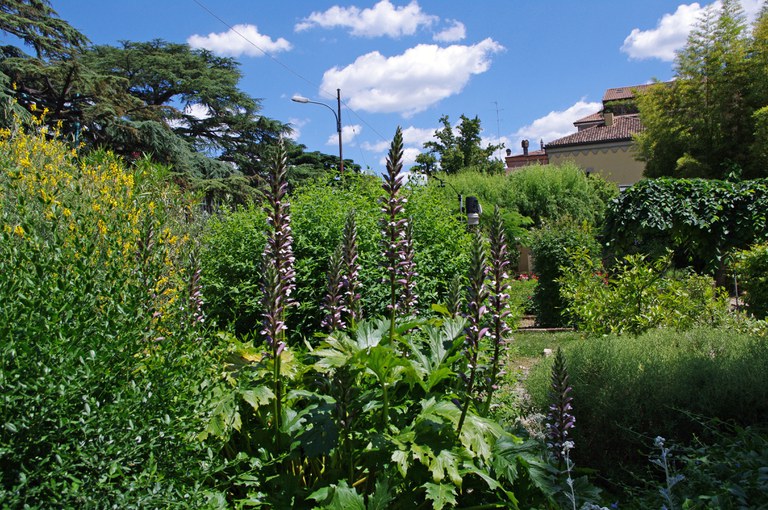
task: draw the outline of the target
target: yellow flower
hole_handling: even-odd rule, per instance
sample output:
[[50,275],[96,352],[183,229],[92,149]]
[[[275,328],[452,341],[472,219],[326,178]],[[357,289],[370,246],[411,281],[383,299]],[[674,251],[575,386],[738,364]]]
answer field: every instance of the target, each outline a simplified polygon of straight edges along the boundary
[[21,225],[16,225],[13,231],[15,235],[16,235],[21,238],[24,238],[25,232],[25,231]]

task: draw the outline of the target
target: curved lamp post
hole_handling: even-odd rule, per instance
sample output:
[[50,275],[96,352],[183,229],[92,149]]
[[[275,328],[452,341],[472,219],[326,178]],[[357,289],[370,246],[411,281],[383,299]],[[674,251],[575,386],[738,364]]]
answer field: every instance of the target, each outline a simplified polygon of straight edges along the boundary
[[340,89],[337,89],[337,108],[335,111],[330,105],[320,102],[312,101],[305,97],[298,95],[294,95],[291,100],[298,103],[307,104],[314,104],[321,105],[332,111],[336,120],[338,137],[339,151],[339,167],[341,176],[343,177],[344,169],[342,150],[342,140],[341,117],[341,110]]

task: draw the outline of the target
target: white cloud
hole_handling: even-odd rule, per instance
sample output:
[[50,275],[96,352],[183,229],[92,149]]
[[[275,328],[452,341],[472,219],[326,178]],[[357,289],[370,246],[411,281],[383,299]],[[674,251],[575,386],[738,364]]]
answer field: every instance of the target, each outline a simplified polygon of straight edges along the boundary
[[704,10],[697,2],[689,5],[681,4],[673,14],[665,14],[659,21],[655,29],[642,31],[638,28],[634,28],[624,41],[621,51],[627,53],[631,58],[636,59],[658,58],[664,61],[670,61],[674,60],[676,52],[685,45],[689,32]]
[[472,75],[484,73],[491,65],[491,55],[505,49],[498,43],[488,38],[474,45],[453,45],[443,48],[436,45],[423,44],[409,49],[399,56],[387,57],[376,51],[360,56],[351,64],[343,68],[334,67],[324,73],[321,90],[343,89],[351,108],[369,112],[384,113],[398,112],[406,117],[422,111],[441,100],[460,92],[468,82]]
[[[362,128],[360,125],[357,124],[353,125],[342,125],[342,137],[343,145],[351,144],[357,136],[361,134]],[[338,131],[328,138],[326,145],[338,145]]]
[[[644,59],[655,58],[665,61],[673,61],[677,51],[684,47],[691,30],[704,12],[707,6],[702,6],[698,3],[680,4],[674,13],[663,15],[654,29],[644,30],[635,27],[624,41],[621,50],[629,55],[633,59]],[[754,21],[761,7],[761,0],[742,0],[741,3],[748,22]],[[722,2],[716,1],[711,6],[716,9],[720,9]]]
[[[406,170],[415,165],[416,157],[422,152],[418,149],[413,147],[409,148],[403,148],[403,154],[402,161],[404,170],[402,174],[406,176],[405,179],[407,179],[407,175],[410,174]],[[387,155],[385,154],[379,159],[379,163],[382,169],[386,168],[386,163]]]
[[377,153],[383,153],[387,151],[390,146],[390,142],[382,140],[374,143],[368,142],[363,142],[360,147],[364,150]]
[[452,24],[451,26],[434,35],[433,39],[438,42],[456,42],[466,38],[466,28],[464,24],[456,20],[450,20]]
[[434,139],[435,128],[419,128],[412,126],[410,126],[402,130],[403,139],[404,145],[413,145],[422,148],[424,143]]
[[353,36],[372,37],[386,36],[396,38],[405,35],[413,35],[421,26],[430,26],[440,18],[436,16],[428,15],[422,11],[416,0],[411,1],[407,6],[396,7],[388,0],[381,0],[371,8],[361,9],[355,6],[347,7],[334,6],[323,12],[314,12],[295,26],[295,32],[303,31],[316,26],[327,29],[339,27],[348,28]]
[[205,48],[218,55],[238,57],[242,55],[258,57],[268,54],[292,50],[292,44],[282,37],[275,40],[266,35],[260,34],[256,26],[249,24],[234,25],[228,32],[211,33],[206,36],[194,34],[187,39],[187,43],[194,48]]
[[298,140],[301,135],[301,130],[304,126],[308,124],[308,120],[306,119],[293,118],[289,118],[289,123],[292,130],[291,136],[294,140]]
[[507,147],[511,149],[514,154],[521,152],[521,142],[524,138],[531,142],[531,150],[538,150],[538,141],[543,139],[545,144],[549,142],[577,131],[572,122],[597,112],[602,108],[601,102],[587,102],[580,100],[565,110],[561,111],[553,111],[542,117],[535,120],[530,124],[519,129],[512,135],[514,142],[510,141]]

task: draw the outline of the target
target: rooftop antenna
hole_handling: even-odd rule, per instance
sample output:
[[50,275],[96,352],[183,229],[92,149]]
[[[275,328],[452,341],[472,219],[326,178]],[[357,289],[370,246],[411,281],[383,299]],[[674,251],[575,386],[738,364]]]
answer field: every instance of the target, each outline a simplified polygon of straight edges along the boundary
[[[495,106],[496,111],[497,131],[497,140],[499,143],[499,145],[501,145],[500,134],[500,125],[499,110],[500,112],[499,106],[497,101],[492,101]],[[500,151],[502,147],[500,147],[496,150]],[[499,159],[504,159],[500,157]]]

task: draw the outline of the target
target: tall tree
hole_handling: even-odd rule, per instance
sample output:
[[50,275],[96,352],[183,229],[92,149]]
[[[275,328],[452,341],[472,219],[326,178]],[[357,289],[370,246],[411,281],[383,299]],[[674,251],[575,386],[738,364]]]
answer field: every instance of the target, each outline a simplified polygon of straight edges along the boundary
[[101,72],[107,72],[125,79],[126,91],[143,102],[143,107],[131,113],[131,120],[162,120],[168,123],[174,132],[199,151],[234,165],[245,174],[253,175],[264,171],[259,162],[265,160],[264,146],[275,146],[280,136],[290,132],[289,126],[272,119],[260,116],[260,103],[238,88],[241,73],[237,62],[231,58],[217,56],[206,50],[192,49],[187,45],[155,40],[148,42],[123,42],[121,47],[99,46],[83,55],[87,64]]
[[33,47],[37,58],[52,57],[58,57],[69,55],[75,50],[87,44],[88,40],[84,35],[60,18],[50,5],[49,0],[3,0],[0,4],[0,31],[16,36],[27,44]]
[[761,72],[759,61],[765,50],[765,35],[761,36],[762,42],[758,44],[759,24],[750,35],[739,0],[723,0],[719,11],[712,5],[705,12],[690,35],[686,46],[678,53],[676,61],[676,79],[671,83],[652,88],[637,99],[645,130],[636,136],[639,159],[646,161],[646,177],[666,176],[720,178],[765,175],[766,169],[757,167],[750,154],[755,138],[755,110],[766,105],[764,94],[766,76],[764,64]]
[[441,170],[449,174],[454,174],[463,169],[470,168],[483,172],[492,173],[503,170],[503,164],[498,160],[492,161],[490,156],[503,145],[490,144],[483,148],[480,133],[482,132],[480,120],[477,116],[471,119],[462,114],[456,132],[450,122],[449,118],[446,114],[440,118],[441,128],[435,131],[433,140],[424,143],[424,147],[428,151],[417,156],[415,170],[427,174],[433,173],[437,169],[438,163]]

